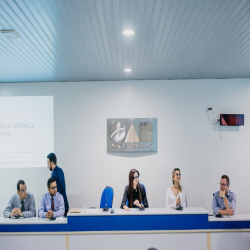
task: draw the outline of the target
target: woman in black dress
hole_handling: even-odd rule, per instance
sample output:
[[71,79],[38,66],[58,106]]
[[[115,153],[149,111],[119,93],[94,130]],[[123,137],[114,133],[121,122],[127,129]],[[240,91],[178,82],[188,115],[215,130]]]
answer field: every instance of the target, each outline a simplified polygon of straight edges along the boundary
[[[145,187],[141,184],[139,184],[139,175],[140,177],[138,170],[134,169],[131,169],[129,175],[129,185],[126,186],[123,197],[121,205],[121,208],[129,212],[130,208],[143,207],[148,208],[148,202],[147,200]],[[128,205],[126,204],[127,202],[128,199]]]

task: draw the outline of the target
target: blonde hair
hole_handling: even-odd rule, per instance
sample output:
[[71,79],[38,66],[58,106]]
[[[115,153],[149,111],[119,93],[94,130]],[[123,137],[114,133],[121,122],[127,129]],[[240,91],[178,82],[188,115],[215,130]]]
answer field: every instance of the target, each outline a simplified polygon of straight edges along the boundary
[[[180,169],[179,168],[175,168],[172,172],[172,178],[173,184],[174,186],[174,182],[173,178],[175,177],[176,171],[179,171],[180,173]],[[180,183],[179,181],[178,188],[180,192],[182,192],[182,188],[180,184]]]

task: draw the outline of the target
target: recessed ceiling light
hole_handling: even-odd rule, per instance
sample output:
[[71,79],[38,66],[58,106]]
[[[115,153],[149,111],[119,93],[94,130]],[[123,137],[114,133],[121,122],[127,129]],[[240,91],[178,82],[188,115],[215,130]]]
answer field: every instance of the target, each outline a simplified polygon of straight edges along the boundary
[[132,70],[128,68],[124,69],[124,72],[131,72]]
[[20,38],[20,35],[14,30],[9,30],[5,29],[7,30],[0,30],[1,35],[5,38],[8,39],[16,39]]
[[122,33],[125,35],[133,35],[135,32],[132,30],[124,30]]

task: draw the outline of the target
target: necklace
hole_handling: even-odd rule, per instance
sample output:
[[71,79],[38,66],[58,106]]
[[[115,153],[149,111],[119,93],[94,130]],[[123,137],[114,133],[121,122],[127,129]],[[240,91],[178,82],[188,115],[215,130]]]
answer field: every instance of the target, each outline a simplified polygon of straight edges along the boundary
[[174,185],[174,187],[176,191],[176,195],[178,195],[178,187],[177,189]]

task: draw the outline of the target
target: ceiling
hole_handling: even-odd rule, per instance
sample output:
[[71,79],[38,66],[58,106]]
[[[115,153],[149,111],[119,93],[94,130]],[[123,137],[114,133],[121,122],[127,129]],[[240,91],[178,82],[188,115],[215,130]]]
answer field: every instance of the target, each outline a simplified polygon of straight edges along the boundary
[[[244,0],[130,0],[0,0],[0,29],[14,29],[21,36],[17,40],[8,40],[0,34],[0,82],[76,81],[117,80],[185,79],[250,78],[250,1]],[[121,33],[126,29],[131,29],[135,31],[134,35],[126,36]],[[124,72],[124,68],[131,68],[132,72],[128,73]]]

